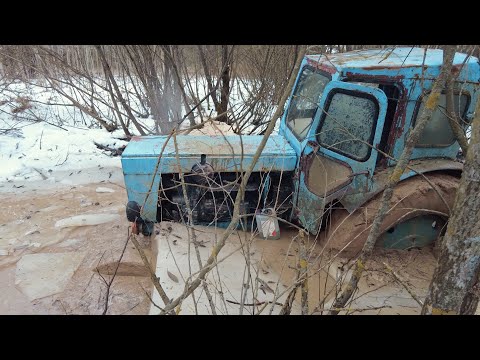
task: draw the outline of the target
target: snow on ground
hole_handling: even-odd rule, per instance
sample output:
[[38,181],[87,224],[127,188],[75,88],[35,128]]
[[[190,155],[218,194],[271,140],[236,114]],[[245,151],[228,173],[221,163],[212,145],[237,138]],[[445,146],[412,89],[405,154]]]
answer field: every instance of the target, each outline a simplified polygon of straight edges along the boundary
[[[46,89],[42,83],[27,84],[19,82],[13,82],[0,89],[0,182],[30,181],[51,178],[52,173],[59,172],[77,171],[82,169],[112,167],[121,167],[120,157],[109,157],[95,146],[95,142],[115,149],[128,143],[120,139],[125,136],[121,129],[110,133],[104,129],[91,117],[83,113],[77,108],[71,105],[70,101],[50,89]],[[212,135],[233,134],[232,127],[223,123],[215,122],[215,126],[208,122],[203,128],[192,130],[191,135],[205,134]],[[236,83],[231,92],[231,104],[233,110],[243,106],[242,98],[239,93],[241,87],[246,85]],[[98,108],[105,120],[114,118],[111,108],[99,103]],[[136,119],[148,129],[154,129],[154,119]],[[210,113],[209,105],[206,100],[201,106],[205,114]],[[180,128],[190,127],[189,121],[185,119]],[[103,90],[97,89],[102,98],[108,99]],[[131,123],[130,130],[135,135],[136,130]],[[251,128],[247,126],[243,132],[247,134]],[[198,95],[204,97],[201,90]],[[23,104],[25,109],[19,111]],[[273,105],[271,111],[276,110]],[[63,89],[68,92],[69,88]],[[196,118],[197,123],[201,120]]]
[[[81,169],[104,167],[121,167],[120,158],[107,156],[95,146],[94,141],[100,144],[117,148],[128,143],[119,139],[125,136],[121,129],[110,133],[97,125],[93,119],[87,117],[74,107],[63,105],[69,102],[51,91],[45,90],[41,85],[37,86],[20,83],[13,83],[2,90],[0,98],[0,131],[0,156],[0,182],[7,181],[26,181],[40,180],[51,177],[52,172],[66,171],[77,171]],[[29,105],[24,110],[18,111],[18,107],[22,106],[22,101]]]
[[34,123],[22,128],[20,133],[0,136],[0,182],[11,180],[39,180],[45,177],[49,178],[52,171],[74,171],[86,168],[103,167],[121,167],[120,157],[109,157],[95,146],[94,141],[102,145],[117,148],[128,143],[120,139],[124,134],[120,131],[109,133],[102,129],[80,129],[72,127],[65,127],[68,131],[59,128],[46,123]]

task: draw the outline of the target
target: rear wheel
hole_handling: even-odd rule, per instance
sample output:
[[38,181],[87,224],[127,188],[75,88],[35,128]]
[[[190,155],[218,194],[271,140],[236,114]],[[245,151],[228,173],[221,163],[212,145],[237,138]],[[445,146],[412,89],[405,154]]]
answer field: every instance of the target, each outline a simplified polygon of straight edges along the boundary
[[[395,189],[390,205],[391,209],[386,216],[381,226],[381,234],[375,246],[396,249],[406,249],[423,247],[430,245],[445,232],[450,211],[453,207],[456,192],[460,179],[444,174],[427,174],[429,181],[434,184],[444,200],[437,193],[422,177],[418,176],[401,182]],[[327,247],[339,251],[346,256],[354,256],[360,252],[368,236],[372,223],[381,204],[382,192],[351,214],[344,210],[337,210],[332,215],[332,220],[327,229],[326,238]]]

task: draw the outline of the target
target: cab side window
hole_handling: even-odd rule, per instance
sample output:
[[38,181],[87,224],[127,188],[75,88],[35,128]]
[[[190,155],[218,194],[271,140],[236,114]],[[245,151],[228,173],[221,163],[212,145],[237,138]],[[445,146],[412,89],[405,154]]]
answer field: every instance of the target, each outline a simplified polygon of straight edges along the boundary
[[366,161],[370,156],[373,141],[379,110],[379,105],[374,97],[366,94],[342,89],[330,94],[325,106],[325,113],[319,127],[317,135],[317,141],[321,146],[359,161]]
[[[452,130],[447,116],[446,103],[446,94],[442,93],[439,98],[438,105],[433,113],[431,118],[424,129],[415,147],[446,147],[453,144],[455,140],[455,136]],[[460,94],[454,94],[454,110],[461,121],[462,127],[466,127],[468,124],[465,119],[466,112],[468,108],[470,100],[468,94],[464,93]],[[423,111],[424,103],[428,97],[426,95],[421,98],[420,103],[417,107],[415,123]]]

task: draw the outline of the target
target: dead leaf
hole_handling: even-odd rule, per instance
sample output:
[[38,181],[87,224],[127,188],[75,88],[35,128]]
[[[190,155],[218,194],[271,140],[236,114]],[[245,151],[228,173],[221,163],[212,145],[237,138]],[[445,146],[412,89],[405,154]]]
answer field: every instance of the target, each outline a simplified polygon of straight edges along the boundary
[[173,274],[167,270],[167,274],[169,278],[173,281],[177,283],[179,282],[178,278]]
[[274,294],[273,293],[275,292],[268,286],[262,285],[259,287],[264,293],[265,295],[266,293],[266,292]]
[[192,243],[200,247],[207,247],[204,245],[204,241],[192,241]]
[[261,285],[260,285],[259,289],[262,290],[266,295],[266,292],[273,293],[274,293],[273,289],[271,289],[267,283],[263,280],[257,277],[257,279]]

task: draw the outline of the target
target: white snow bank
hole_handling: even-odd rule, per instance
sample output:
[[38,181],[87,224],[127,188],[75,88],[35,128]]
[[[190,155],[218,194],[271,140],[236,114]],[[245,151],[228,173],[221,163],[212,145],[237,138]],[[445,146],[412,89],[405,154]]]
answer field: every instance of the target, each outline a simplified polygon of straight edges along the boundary
[[123,136],[122,130],[109,133],[102,129],[80,129],[72,127],[64,127],[69,131],[44,123],[35,123],[21,128],[21,136],[7,135],[0,135],[0,181],[12,180],[39,180],[50,176],[51,171],[66,171],[70,170],[74,171],[92,167],[121,167],[120,157],[111,157],[105,154],[95,146],[94,142],[111,147],[120,147],[128,142],[117,139]]
[[[60,172],[76,172],[82,169],[112,167],[121,168],[120,157],[111,157],[95,146],[94,141],[108,147],[117,148],[126,144],[122,139],[125,135],[121,129],[111,133],[100,127],[96,120],[72,106],[69,100],[51,90],[43,88],[40,83],[36,85],[13,82],[0,89],[0,182],[9,181],[17,181],[48,180],[54,182],[52,174]],[[214,126],[210,123],[203,128],[192,131],[191,135],[205,134],[212,135],[233,134],[231,126],[216,121]],[[244,91],[248,83],[237,82],[233,85],[229,104],[235,114],[243,107],[243,101],[239,91]],[[145,119],[136,118],[146,129],[155,129],[155,121],[150,117]],[[108,119],[113,118],[113,114],[109,108],[103,104],[97,104],[104,118]],[[204,114],[210,113],[210,117],[215,115],[209,107],[208,101],[204,101],[201,106]],[[204,94],[204,79],[200,79],[200,99]],[[19,107],[26,98],[28,106],[26,110],[18,111]],[[187,118],[182,124],[181,129],[191,126]],[[272,106],[269,112],[264,115],[268,118],[276,107]],[[103,97],[108,98],[104,90],[97,89]],[[138,133],[131,123],[129,129],[134,133]],[[251,127],[247,126],[243,133],[249,133]],[[74,95],[73,88],[64,90]],[[38,118],[41,122],[32,122]],[[63,184],[70,184],[70,179]],[[201,120],[196,118],[197,123]]]
[[116,191],[110,188],[104,187],[97,187],[96,190],[97,193],[112,193]]
[[81,215],[75,216],[60,220],[55,223],[55,227],[58,228],[72,227],[83,226],[97,225],[110,222],[119,219],[121,215],[115,214],[85,214]]

